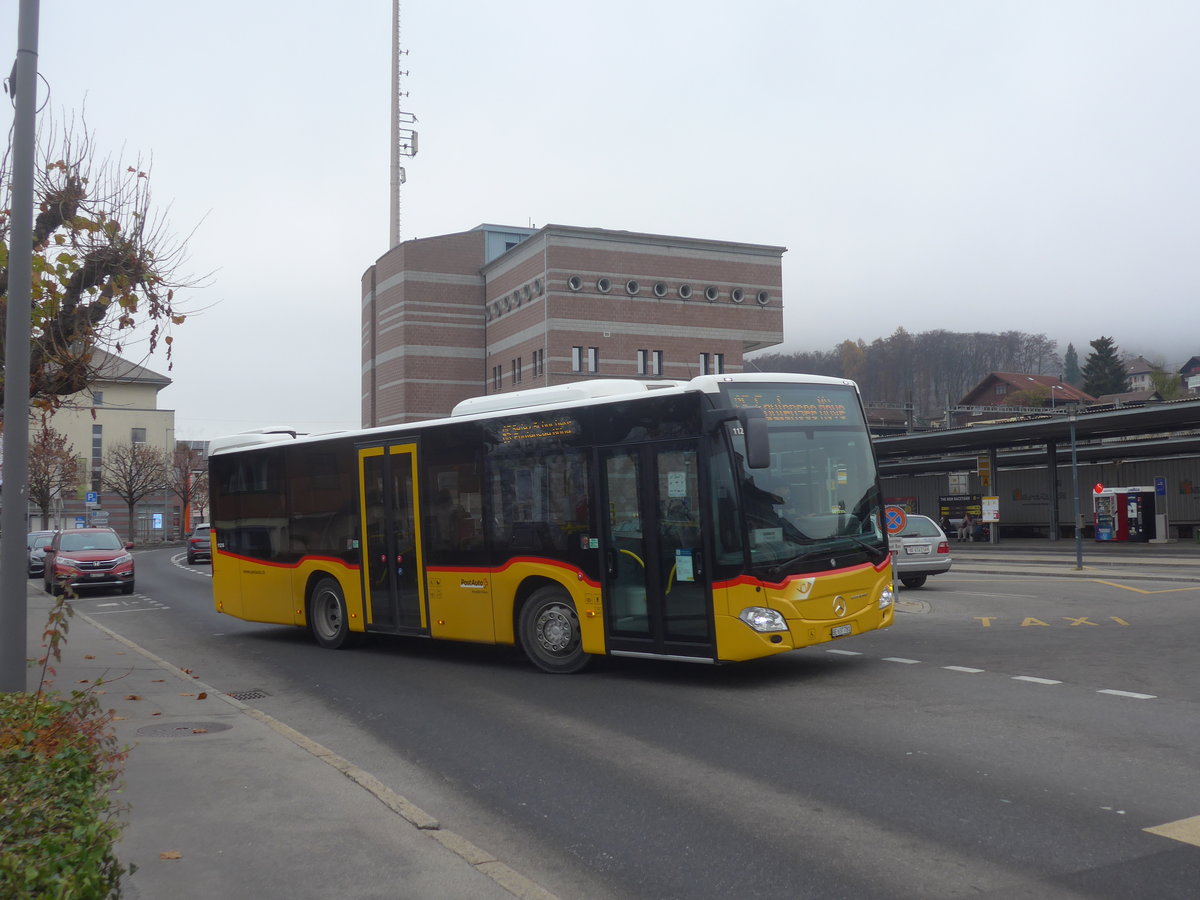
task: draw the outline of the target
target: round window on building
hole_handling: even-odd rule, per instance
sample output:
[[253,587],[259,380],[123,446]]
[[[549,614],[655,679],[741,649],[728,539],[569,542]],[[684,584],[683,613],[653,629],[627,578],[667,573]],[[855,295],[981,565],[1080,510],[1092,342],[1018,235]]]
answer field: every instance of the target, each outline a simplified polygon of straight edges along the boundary
[[597,290],[602,293],[610,293],[612,286],[611,278],[603,277],[597,280],[596,285]]
[[692,294],[692,287],[688,284],[681,284],[678,289],[678,294],[680,298],[686,300],[691,298]]

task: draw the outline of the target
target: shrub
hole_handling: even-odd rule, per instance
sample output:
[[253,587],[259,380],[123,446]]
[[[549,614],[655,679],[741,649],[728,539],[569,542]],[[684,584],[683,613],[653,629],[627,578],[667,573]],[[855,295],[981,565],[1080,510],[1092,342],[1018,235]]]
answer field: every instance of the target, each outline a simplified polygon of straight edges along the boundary
[[74,690],[69,697],[47,690],[51,658],[58,659],[71,611],[64,597],[52,611],[46,633],[47,654],[39,661],[43,673],[37,693],[0,693],[0,896],[14,900],[53,898],[57,900],[85,900],[120,897],[120,880],[124,872],[112,849],[122,830],[110,795],[126,754],[118,747],[112,729],[112,711],[103,711],[94,692]]

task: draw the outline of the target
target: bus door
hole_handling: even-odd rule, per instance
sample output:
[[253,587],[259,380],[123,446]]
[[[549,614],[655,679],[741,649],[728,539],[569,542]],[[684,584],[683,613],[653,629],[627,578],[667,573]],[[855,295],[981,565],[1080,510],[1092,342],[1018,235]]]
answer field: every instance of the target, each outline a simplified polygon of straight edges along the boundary
[[606,632],[610,653],[646,653],[709,658],[715,657],[710,589],[703,551],[697,445],[693,442],[604,448],[600,460],[602,476],[601,530],[604,536]]
[[359,457],[363,545],[361,557],[364,599],[368,626],[376,630],[407,632],[426,630],[427,626],[418,506],[416,467],[417,449],[415,443],[359,449]]

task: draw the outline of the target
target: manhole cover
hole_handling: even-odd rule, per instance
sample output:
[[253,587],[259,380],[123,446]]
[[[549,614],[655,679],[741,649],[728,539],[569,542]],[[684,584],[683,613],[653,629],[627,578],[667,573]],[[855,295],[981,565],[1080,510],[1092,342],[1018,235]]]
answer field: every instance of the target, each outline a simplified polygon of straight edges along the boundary
[[183,737],[218,732],[230,729],[232,726],[227,724],[208,722],[194,722],[192,723],[165,723],[145,726],[138,729],[136,733],[141,736],[154,737]]
[[265,698],[271,695],[260,689],[243,690],[226,692],[226,695],[240,701]]

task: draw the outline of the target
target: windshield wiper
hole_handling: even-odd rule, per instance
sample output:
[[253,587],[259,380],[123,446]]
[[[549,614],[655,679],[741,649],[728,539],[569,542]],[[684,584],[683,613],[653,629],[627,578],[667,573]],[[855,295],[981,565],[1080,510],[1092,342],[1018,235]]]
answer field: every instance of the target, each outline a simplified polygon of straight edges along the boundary
[[[819,556],[827,555],[834,557],[848,551],[836,549],[832,542],[817,547],[813,547],[798,555],[769,567],[767,571],[772,578],[776,578],[795,565],[809,559]],[[872,545],[856,536],[848,535],[841,535],[833,541],[843,540],[851,542],[868,553],[876,562],[885,558],[888,551]]]
[[889,551],[885,548],[881,548],[870,544],[856,536],[846,535],[845,538],[853,542],[866,551],[877,561],[884,559]]

